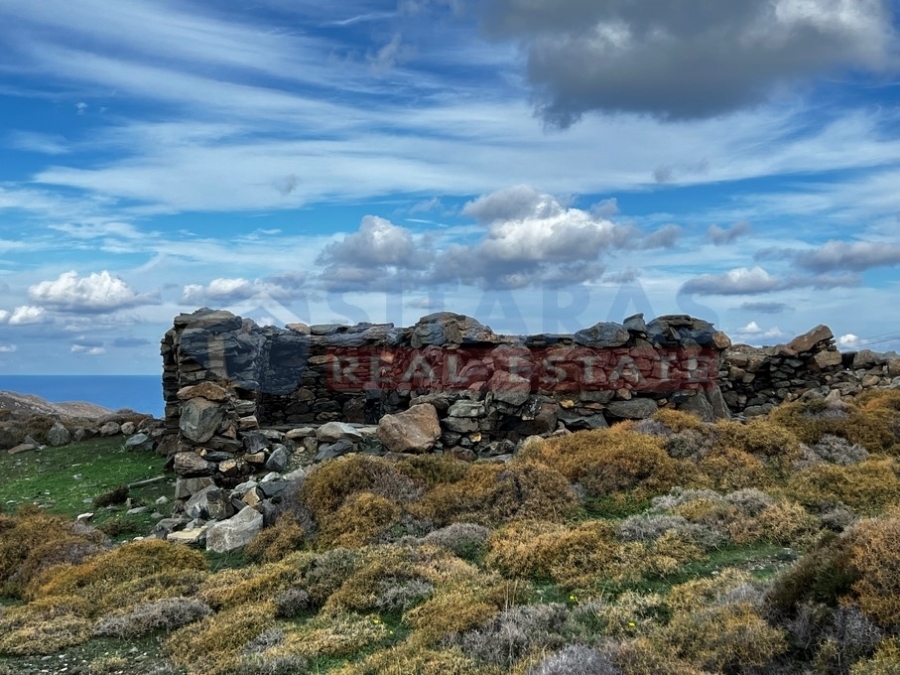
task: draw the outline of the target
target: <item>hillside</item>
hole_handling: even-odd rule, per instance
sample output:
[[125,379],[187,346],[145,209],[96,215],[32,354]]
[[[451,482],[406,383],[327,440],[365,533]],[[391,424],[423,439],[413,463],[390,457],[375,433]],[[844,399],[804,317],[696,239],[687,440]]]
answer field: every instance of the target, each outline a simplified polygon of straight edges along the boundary
[[109,409],[95,404],[84,402],[51,403],[35,395],[18,393],[0,390],[0,410],[4,409],[21,416],[40,415],[57,416],[67,418],[99,418],[114,413]]

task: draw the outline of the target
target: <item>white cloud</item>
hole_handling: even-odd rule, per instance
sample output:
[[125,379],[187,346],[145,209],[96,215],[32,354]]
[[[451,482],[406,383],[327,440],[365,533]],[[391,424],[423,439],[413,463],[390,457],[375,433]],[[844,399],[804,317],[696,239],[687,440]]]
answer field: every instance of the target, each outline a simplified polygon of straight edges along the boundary
[[712,274],[702,275],[686,282],[681,289],[683,293],[703,295],[748,295],[761,294],[800,288],[816,288],[821,289],[856,286],[860,285],[861,281],[856,275],[818,275],[779,277],[771,274],[759,266],[752,268],[737,268],[721,274]]
[[287,273],[262,279],[249,280],[242,278],[215,278],[206,285],[198,284],[189,284],[184,286],[181,299],[183,303],[192,304],[215,303],[232,303],[257,298],[289,299],[303,297],[304,293],[303,288],[307,280],[306,274]]
[[43,308],[34,306],[20,306],[15,308],[8,320],[9,325],[26,325],[42,323],[49,319],[46,312]]
[[18,349],[17,345],[11,344],[0,344],[0,353],[15,353]]
[[850,333],[843,335],[838,338],[838,344],[840,347],[851,348],[859,347],[860,339],[857,335]]
[[121,279],[112,275],[107,271],[93,273],[86,277],[80,277],[76,271],[62,273],[55,281],[43,281],[29,288],[28,295],[32,301],[54,309],[73,312],[105,312],[150,303],[152,299],[137,294]]
[[106,353],[106,349],[101,346],[92,346],[77,344],[71,346],[70,353],[77,354],[81,354],[91,356],[102,355]]

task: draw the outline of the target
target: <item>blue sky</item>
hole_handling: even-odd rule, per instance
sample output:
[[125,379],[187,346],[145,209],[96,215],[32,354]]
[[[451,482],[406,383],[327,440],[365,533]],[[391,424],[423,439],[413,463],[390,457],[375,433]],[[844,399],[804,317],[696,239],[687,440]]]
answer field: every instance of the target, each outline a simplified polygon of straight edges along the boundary
[[232,309],[261,323],[387,321],[408,325],[424,314],[443,309],[473,315],[500,332],[564,332],[633,314],[691,313],[713,321],[739,342],[774,345],[823,322],[831,326],[846,348],[900,349],[895,300],[900,289],[900,95],[897,3],[884,0],[683,0],[405,0],[164,2],[159,0],[0,0],[0,370],[11,373],[157,373],[159,340],[176,314],[203,306]]

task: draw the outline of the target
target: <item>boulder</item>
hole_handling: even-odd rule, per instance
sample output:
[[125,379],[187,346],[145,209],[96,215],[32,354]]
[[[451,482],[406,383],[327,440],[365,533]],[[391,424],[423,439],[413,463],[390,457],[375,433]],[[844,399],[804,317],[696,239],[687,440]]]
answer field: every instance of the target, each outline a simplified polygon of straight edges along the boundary
[[213,486],[214,482],[212,478],[207,476],[202,477],[188,478],[177,478],[175,486],[175,499],[185,499],[209,486]]
[[173,461],[173,468],[176,474],[180,476],[201,476],[210,474],[215,470],[216,465],[207,461],[195,452],[188,451],[186,452],[180,452],[175,455]]
[[393,415],[385,415],[378,424],[377,436],[388,451],[399,453],[413,452],[418,453],[429,451],[441,436],[441,429],[436,409],[431,404],[421,404],[412,407],[406,411]]
[[155,446],[155,442],[152,437],[145,433],[138,433],[128,438],[125,442],[125,448],[130,451],[152,451]]
[[70,433],[66,427],[59,422],[55,422],[47,433],[47,439],[50,446],[56,447],[68,444],[71,439]]
[[179,427],[184,436],[195,443],[204,443],[210,440],[215,433],[224,416],[224,411],[220,405],[203,398],[193,398],[182,405]]
[[184,387],[177,392],[177,396],[179,400],[185,401],[197,398],[204,398],[213,402],[223,402],[229,399],[229,392],[224,388],[212,382],[203,382],[198,384]]
[[165,537],[167,541],[178,544],[189,545],[198,545],[204,542],[206,538],[209,526],[204,525],[192,529],[173,532],[168,533]]
[[[574,338],[575,343],[587,347],[600,349],[621,347],[626,344],[630,338],[630,334],[626,327],[620,324],[611,322],[601,322],[589,328],[581,330],[575,333]],[[646,324],[644,328],[646,331]]]
[[244,546],[254,539],[263,528],[263,515],[248,505],[240,511],[237,515],[227,520],[211,524],[207,530],[206,549],[221,553],[228,552]]
[[612,416],[623,419],[644,419],[650,417],[657,412],[658,406],[654,400],[645,398],[636,398],[626,401],[615,401],[608,404],[607,410]]
[[108,437],[117,435],[120,433],[121,429],[120,425],[115,422],[111,421],[102,425],[99,430],[100,436],[104,437]]
[[272,452],[266,463],[266,468],[271,471],[282,472],[286,469],[290,458],[289,450],[283,445],[277,445]]
[[348,439],[341,439],[333,443],[321,445],[318,449],[314,461],[320,462],[342,456],[354,452],[354,443]]
[[495,344],[499,342],[499,338],[491,329],[472,318],[467,316],[448,312],[439,312],[421,318],[412,329],[411,342],[412,347],[417,349],[429,345],[437,345],[474,343]]
[[334,443],[340,440],[349,440],[353,442],[362,440],[362,435],[357,428],[349,424],[340,422],[328,422],[320,427],[316,432],[316,437],[320,442],[329,443]]
[[134,434],[136,430],[136,426],[134,422],[126,421],[121,425],[120,430],[121,434],[126,436],[130,436]]
[[808,352],[812,351],[816,344],[825,341],[832,340],[834,336],[830,328],[824,325],[819,325],[811,330],[793,339],[787,346],[797,353]]

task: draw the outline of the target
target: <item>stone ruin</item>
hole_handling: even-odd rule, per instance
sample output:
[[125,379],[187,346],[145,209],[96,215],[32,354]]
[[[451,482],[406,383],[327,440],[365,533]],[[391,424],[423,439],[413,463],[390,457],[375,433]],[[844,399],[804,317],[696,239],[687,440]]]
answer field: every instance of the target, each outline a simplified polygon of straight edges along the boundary
[[185,514],[159,525],[166,532],[193,518],[196,528],[169,534],[169,538],[191,542],[207,538],[207,547],[222,551],[242,545],[263,525],[281,494],[304,470],[283,474],[300,459],[304,465],[354,452],[387,453],[441,452],[472,461],[504,461],[529,437],[603,428],[620,420],[648,418],[662,406],[691,411],[706,420],[763,415],[780,403],[799,399],[849,397],[868,387],[900,386],[900,357],[866,352],[840,354],[830,329],[822,325],[784,345],[762,348],[737,345],[706,321],[687,316],[665,316],[646,323],[640,314],[619,323],[604,322],[570,335],[501,336],[470,317],[445,312],[424,317],[411,327],[377,324],[264,327],[225,311],[205,309],[178,316],[162,341],[165,420],[159,446],[176,473],[176,512]]

